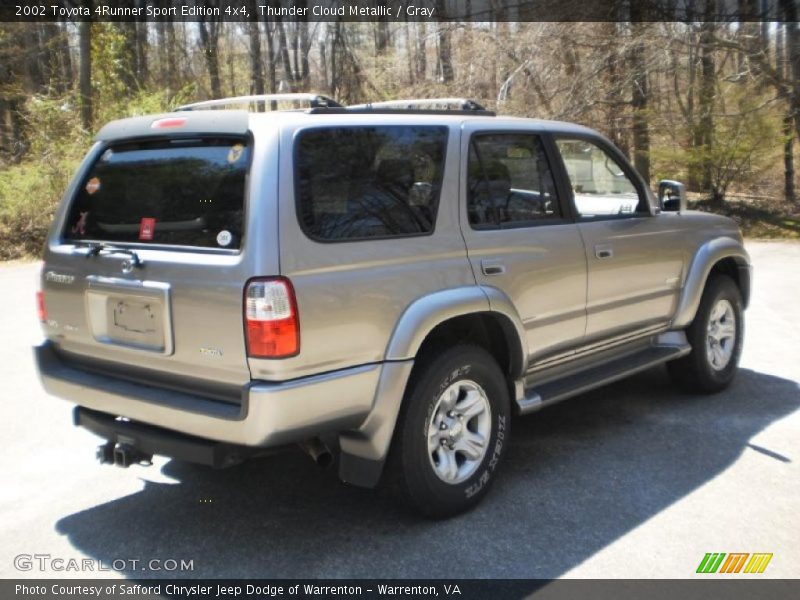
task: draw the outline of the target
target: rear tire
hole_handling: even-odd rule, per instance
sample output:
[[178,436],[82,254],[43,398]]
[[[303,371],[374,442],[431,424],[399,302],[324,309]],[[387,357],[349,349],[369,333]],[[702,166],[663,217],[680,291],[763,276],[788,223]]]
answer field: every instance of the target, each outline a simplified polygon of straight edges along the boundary
[[686,391],[706,394],[719,392],[728,387],[734,378],[737,371],[743,339],[744,325],[741,293],[733,280],[724,274],[712,278],[707,283],[695,318],[686,330],[687,338],[692,348],[691,353],[679,359],[667,363],[668,371],[673,381]]
[[389,468],[396,487],[407,502],[422,514],[434,517],[446,517],[465,511],[479,502],[487,492],[508,445],[510,420],[509,394],[505,378],[493,357],[479,346],[459,345],[437,354],[431,352],[421,357],[410,382],[398,420],[391,452]]

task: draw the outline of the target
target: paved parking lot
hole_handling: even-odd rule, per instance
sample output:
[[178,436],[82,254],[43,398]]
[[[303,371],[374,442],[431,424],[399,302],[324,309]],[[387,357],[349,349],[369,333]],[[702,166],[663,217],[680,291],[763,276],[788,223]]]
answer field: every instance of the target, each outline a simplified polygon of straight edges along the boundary
[[[444,522],[426,521],[400,510],[388,496],[341,485],[332,471],[321,471],[299,452],[259,460],[222,472],[160,459],[152,466],[124,470],[95,464],[96,437],[72,427],[69,404],[44,394],[35,376],[30,349],[40,335],[35,313],[36,264],[0,265],[0,436],[6,448],[0,457],[0,577],[81,577],[87,572],[17,571],[13,557],[22,554],[48,554],[53,558],[92,558],[110,566],[114,560],[191,560],[195,569],[181,575],[211,577],[691,577],[705,552],[770,552],[775,555],[763,577],[800,577],[800,387],[800,316],[800,244],[767,242],[748,244],[757,269],[740,375],[730,391],[708,398],[676,393],[660,367],[512,423],[512,444],[504,470],[487,500],[473,512]],[[163,576],[126,565],[121,571],[103,576]]]

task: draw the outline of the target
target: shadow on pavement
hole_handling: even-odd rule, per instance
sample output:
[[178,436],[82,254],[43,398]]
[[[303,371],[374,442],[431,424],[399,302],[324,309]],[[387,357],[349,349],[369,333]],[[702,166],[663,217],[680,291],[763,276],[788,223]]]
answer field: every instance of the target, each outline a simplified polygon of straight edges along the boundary
[[[406,512],[385,494],[340,485],[334,470],[322,471],[300,452],[260,459],[222,472],[170,461],[163,470],[179,484],[147,483],[141,492],[62,518],[55,526],[78,550],[107,564],[118,558],[194,559],[194,572],[162,574],[166,576],[232,577],[557,577],[713,478],[733,463],[759,431],[799,408],[798,383],[742,369],[732,389],[711,397],[681,395],[673,389],[663,368],[657,368],[516,421],[512,424],[512,442],[503,471],[486,500],[472,512],[443,522],[426,521]],[[757,451],[780,462],[797,460],[758,446]],[[159,575],[129,570],[128,577]]]

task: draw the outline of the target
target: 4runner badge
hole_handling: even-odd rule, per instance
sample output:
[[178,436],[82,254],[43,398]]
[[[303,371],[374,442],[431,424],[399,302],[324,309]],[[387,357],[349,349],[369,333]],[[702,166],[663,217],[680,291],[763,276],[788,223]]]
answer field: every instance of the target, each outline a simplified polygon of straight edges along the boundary
[[47,271],[45,274],[45,280],[49,282],[64,284],[68,285],[73,283],[75,278],[73,275],[69,275],[57,273],[53,271]]

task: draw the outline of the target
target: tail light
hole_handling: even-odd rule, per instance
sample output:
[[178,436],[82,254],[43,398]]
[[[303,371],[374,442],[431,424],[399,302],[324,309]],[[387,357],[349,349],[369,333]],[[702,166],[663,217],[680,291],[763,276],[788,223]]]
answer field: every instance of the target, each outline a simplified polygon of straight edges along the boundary
[[47,321],[47,313],[44,298],[43,291],[37,291],[36,294],[37,305],[37,309],[39,321],[43,323]]
[[293,287],[288,279],[280,277],[249,280],[246,286],[244,311],[245,315],[247,352],[249,357],[258,358],[282,358],[298,355],[300,347],[300,335],[296,301]]

